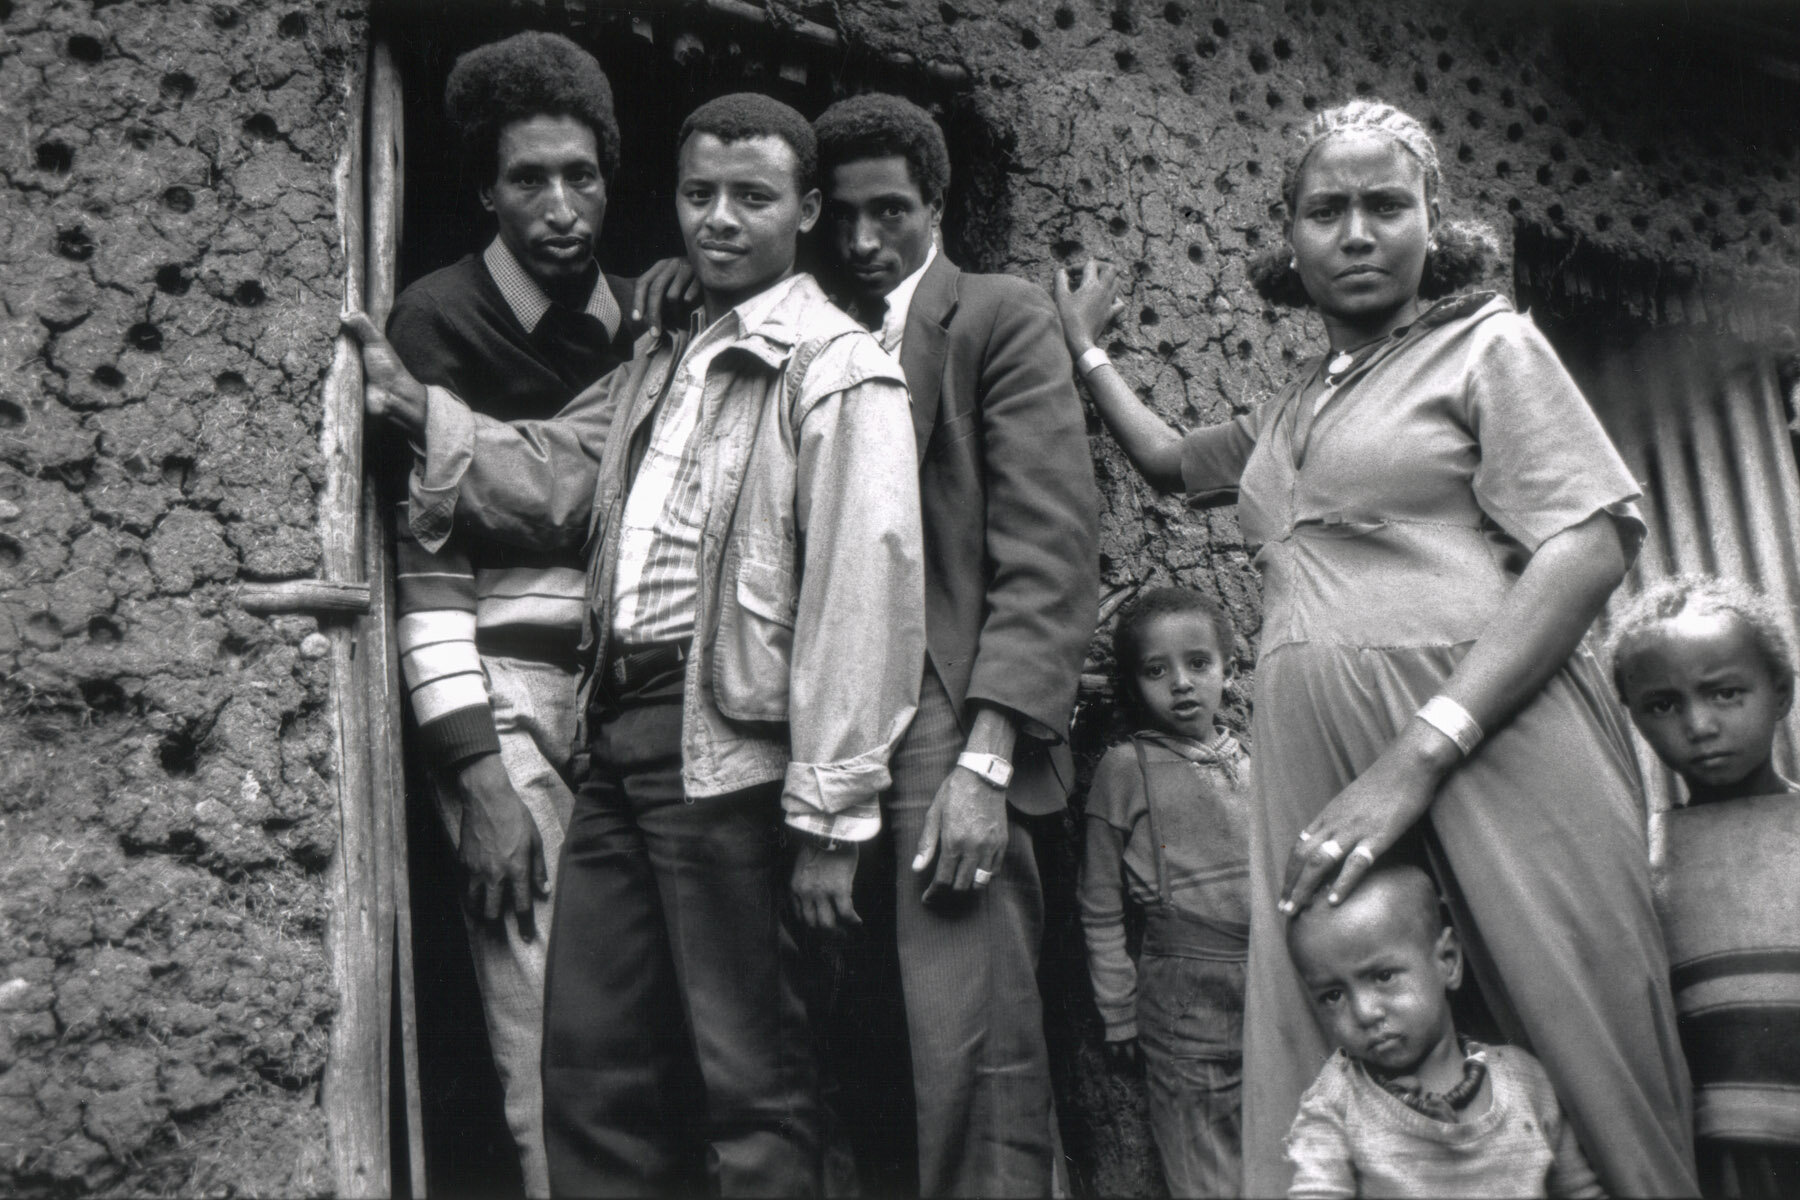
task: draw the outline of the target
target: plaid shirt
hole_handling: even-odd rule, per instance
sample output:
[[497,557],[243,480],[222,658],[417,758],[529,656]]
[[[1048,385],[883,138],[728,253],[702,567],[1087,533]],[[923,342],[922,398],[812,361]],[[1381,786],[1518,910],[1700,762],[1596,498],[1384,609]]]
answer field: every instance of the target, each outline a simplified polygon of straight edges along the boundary
[[[540,285],[525,271],[509,248],[497,235],[483,253],[483,262],[508,305],[528,333],[534,332],[553,304]],[[622,319],[617,303],[603,276],[597,274],[594,286],[583,311],[601,322],[610,338],[617,335]]]
[[700,446],[694,435],[700,420],[708,370],[714,358],[786,295],[792,281],[776,284],[701,330],[702,312],[695,312],[690,325],[690,339],[661,400],[644,458],[631,484],[623,515],[618,565],[613,588],[612,634],[622,644],[635,645],[676,640],[694,635],[701,521]]

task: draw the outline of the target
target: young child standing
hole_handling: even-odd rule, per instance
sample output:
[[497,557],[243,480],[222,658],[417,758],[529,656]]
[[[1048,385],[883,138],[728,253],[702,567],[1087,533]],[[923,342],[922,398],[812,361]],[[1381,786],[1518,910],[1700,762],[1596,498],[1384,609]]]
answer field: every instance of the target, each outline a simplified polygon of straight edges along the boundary
[[1317,899],[1290,922],[1287,933],[1289,952],[1311,999],[1319,1025],[1337,1049],[1303,1097],[1286,1144],[1295,1171],[1288,1197],[1590,1197],[1604,1194],[1563,1115],[1548,1079],[1535,1057],[1517,1047],[1487,1046],[1457,1036],[1448,997],[1462,981],[1462,947],[1444,920],[1434,887],[1423,869],[1409,865],[1376,867],[1338,906]]
[[1756,1200],[1800,1194],[1800,1012],[1800,972],[1792,964],[1800,917],[1800,806],[1793,803],[1796,786],[1774,766],[1774,733],[1793,705],[1795,665],[1786,619],[1768,599],[1736,581],[1684,574],[1651,586],[1623,612],[1612,638],[1613,679],[1638,731],[1687,786],[1688,806],[1653,816],[1653,882],[1669,952],[1681,1037],[1695,1085],[1695,1123],[1702,1194]]
[[[1094,991],[1103,1020],[1109,1057],[1122,1061],[1144,1059],[1152,1134],[1172,1196],[1236,1196],[1241,1182],[1240,1109],[1241,1039],[1248,928],[1248,810],[1251,761],[1232,736],[1213,727],[1225,681],[1231,673],[1232,627],[1216,602],[1190,589],[1149,590],[1121,615],[1114,640],[1120,699],[1141,729],[1104,756],[1089,793],[1080,901]],[[1141,957],[1135,968],[1128,954],[1123,920],[1126,894],[1146,911]]]

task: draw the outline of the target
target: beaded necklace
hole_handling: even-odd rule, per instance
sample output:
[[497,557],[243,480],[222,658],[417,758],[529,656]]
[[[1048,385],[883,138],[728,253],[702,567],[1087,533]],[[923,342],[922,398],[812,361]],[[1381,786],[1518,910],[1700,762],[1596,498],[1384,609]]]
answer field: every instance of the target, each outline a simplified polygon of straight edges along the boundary
[[1381,1076],[1370,1069],[1370,1077],[1387,1092],[1411,1109],[1429,1118],[1446,1123],[1456,1123],[1457,1112],[1467,1107],[1477,1096],[1486,1077],[1485,1047],[1459,1034],[1458,1043],[1464,1057],[1462,1077],[1456,1085],[1442,1093],[1425,1092],[1420,1085],[1407,1085]]

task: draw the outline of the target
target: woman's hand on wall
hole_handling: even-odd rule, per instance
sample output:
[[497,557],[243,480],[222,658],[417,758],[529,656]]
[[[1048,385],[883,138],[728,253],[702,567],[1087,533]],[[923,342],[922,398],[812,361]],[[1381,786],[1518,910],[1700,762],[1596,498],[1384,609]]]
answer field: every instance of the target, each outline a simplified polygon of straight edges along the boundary
[[1053,287],[1054,299],[1072,357],[1078,358],[1095,345],[1099,336],[1125,306],[1118,294],[1120,273],[1114,264],[1091,259],[1081,270],[1073,286],[1067,268],[1057,269]]

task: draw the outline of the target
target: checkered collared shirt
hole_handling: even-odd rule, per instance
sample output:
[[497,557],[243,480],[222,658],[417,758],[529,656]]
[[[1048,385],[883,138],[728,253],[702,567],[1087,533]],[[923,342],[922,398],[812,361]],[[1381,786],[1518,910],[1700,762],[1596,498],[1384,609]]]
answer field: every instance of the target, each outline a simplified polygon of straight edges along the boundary
[[[542,288],[518,262],[511,251],[497,235],[483,253],[483,262],[506,302],[527,333],[533,332],[553,304]],[[618,334],[623,315],[603,274],[598,274],[584,311],[601,322],[610,339]]]
[[702,522],[700,476],[701,439],[695,436],[701,418],[707,373],[714,358],[789,292],[794,275],[729,311],[702,331],[703,309],[693,314],[689,344],[676,365],[654,418],[650,440],[627,497],[620,530],[619,555],[613,590],[612,633],[620,644],[633,646],[693,636],[697,601],[699,535]]

